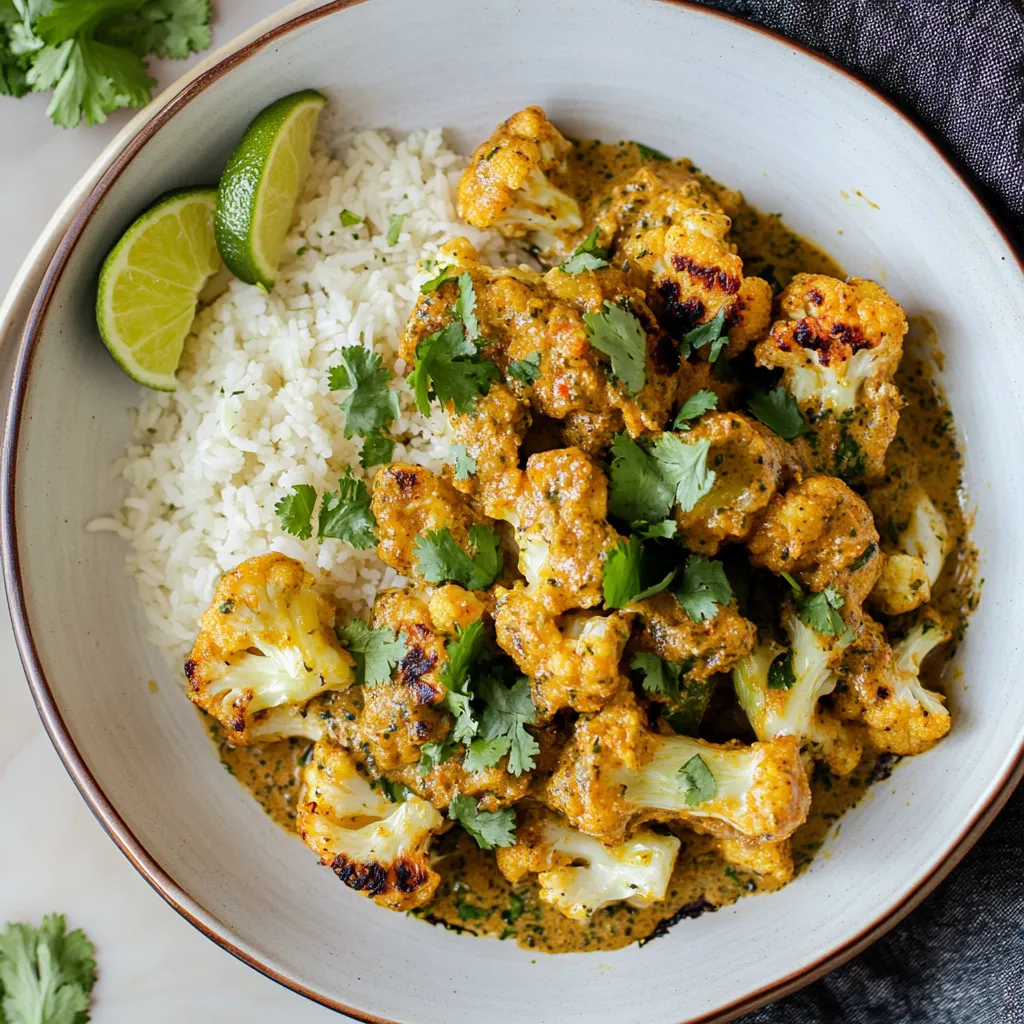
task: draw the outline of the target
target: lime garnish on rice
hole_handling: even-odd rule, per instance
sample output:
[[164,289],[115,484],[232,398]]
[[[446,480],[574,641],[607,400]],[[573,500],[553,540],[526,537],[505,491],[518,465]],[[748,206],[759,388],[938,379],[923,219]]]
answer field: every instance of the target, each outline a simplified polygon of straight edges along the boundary
[[214,238],[215,189],[195,188],[173,192],[161,198],[132,224],[106,258],[100,272],[96,309],[97,323],[104,342],[118,365],[136,382],[157,390],[172,391],[176,388],[175,372],[193,320],[199,295],[206,281],[222,266]]
[[269,289],[273,286],[298,196],[310,164],[310,150],[318,119],[327,100],[318,92],[306,90],[282,98],[261,111],[251,123],[229,159],[220,181],[215,222],[217,244],[228,268],[243,281]]

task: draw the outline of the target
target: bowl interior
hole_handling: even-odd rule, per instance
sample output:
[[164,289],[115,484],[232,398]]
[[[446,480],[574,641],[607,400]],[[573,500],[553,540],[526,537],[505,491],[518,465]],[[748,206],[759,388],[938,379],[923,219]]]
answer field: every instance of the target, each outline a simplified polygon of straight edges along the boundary
[[[130,161],[91,214],[59,275],[22,372],[21,419],[8,460],[9,539],[20,559],[23,612],[36,648],[29,667],[48,682],[56,709],[83,763],[136,841],[135,856],[160,866],[171,892],[200,922],[261,963],[317,997],[377,1018],[431,1022],[532,1020],[665,1022],[696,1019],[800,972],[871,927],[932,871],[997,789],[1018,756],[1024,728],[1024,704],[1017,699],[1020,634],[1006,624],[1024,621],[1024,568],[1020,545],[1005,542],[1018,524],[1024,462],[1001,457],[1024,433],[1022,406],[1024,291],[1019,265],[982,209],[931,147],[893,110],[848,78],[782,42],[706,12],[654,0],[464,0],[364,0],[285,33],[197,91]],[[122,571],[122,542],[82,529],[91,517],[109,513],[122,496],[109,468],[130,437],[128,411],[142,396],[108,358],[94,328],[92,308],[99,262],[133,216],[167,188],[214,180],[249,117],[280,95],[309,85],[326,90],[336,129],[443,127],[464,150],[513,110],[538,102],[569,136],[634,139],[683,155],[827,248],[851,273],[880,279],[912,315],[926,315],[936,327],[946,357],[943,377],[963,439],[985,592],[958,660],[953,734],[933,752],[907,762],[843,821],[841,836],[789,888],[680,925],[645,949],[551,958],[498,942],[467,939],[382,910],[343,888],[299,843],[269,823],[257,805],[222,768],[175,676],[145,641],[134,584]]]

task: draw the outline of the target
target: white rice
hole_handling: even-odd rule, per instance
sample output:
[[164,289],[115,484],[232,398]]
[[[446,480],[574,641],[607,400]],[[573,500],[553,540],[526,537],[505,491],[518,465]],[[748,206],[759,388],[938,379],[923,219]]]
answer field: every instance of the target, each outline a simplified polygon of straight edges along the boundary
[[[135,439],[113,469],[129,489],[116,515],[92,521],[87,529],[113,531],[131,544],[125,568],[135,578],[152,640],[176,662],[190,646],[220,574],[247,558],[274,549],[301,560],[344,614],[365,614],[377,590],[401,581],[372,551],[359,551],[336,539],[302,541],[283,532],[273,506],[295,484],[310,484],[321,494],[335,489],[346,466],[369,483],[373,473],[359,467],[359,438],[345,440],[339,395],[328,391],[328,370],[343,347],[359,345],[377,351],[393,373],[401,411],[391,431],[399,439],[393,458],[439,469],[449,457],[445,418],[438,411],[425,418],[416,409],[397,345],[422,283],[433,274],[420,266],[445,242],[460,235],[470,238],[493,263],[508,263],[509,249],[496,235],[474,229],[457,220],[454,205],[455,186],[465,161],[444,146],[441,130],[414,133],[397,144],[382,132],[364,132],[353,138],[342,162],[317,152],[285,249],[286,255],[271,295],[233,279],[226,291],[198,313],[183,356],[176,393],[149,395],[132,414]],[[398,244],[390,247],[384,237],[394,214],[406,214]],[[360,225],[343,228],[339,217],[345,208],[365,218]]]

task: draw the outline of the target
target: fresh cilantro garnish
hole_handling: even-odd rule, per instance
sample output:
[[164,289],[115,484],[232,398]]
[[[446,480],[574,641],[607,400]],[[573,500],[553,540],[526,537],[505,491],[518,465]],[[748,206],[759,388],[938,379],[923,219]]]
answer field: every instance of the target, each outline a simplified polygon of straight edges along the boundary
[[634,654],[630,664],[631,668],[643,673],[644,677],[642,684],[645,690],[663,697],[670,701],[678,701],[680,697],[680,680],[683,667],[682,663],[665,660],[651,653],[641,651]]
[[347,209],[342,209],[340,216],[340,222],[342,226],[347,227],[353,226],[362,223],[363,219],[361,216]]
[[475,524],[469,527],[469,543],[474,552],[470,554],[458,545],[447,528],[428,532],[415,540],[414,551],[419,572],[428,583],[455,582],[470,590],[482,590],[493,584],[500,574],[503,566],[503,556],[500,550],[500,537],[492,527]]
[[285,495],[276,503],[274,508],[284,531],[303,540],[309,539],[312,535],[311,518],[316,501],[316,489],[310,485],[301,484],[293,487],[290,493]]
[[715,363],[723,347],[728,341],[727,334],[722,334],[725,322],[725,312],[724,307],[713,319],[691,330],[684,336],[682,346],[684,357],[691,351],[695,351],[711,343],[712,347],[709,357],[709,362]]
[[797,601],[797,615],[803,623],[820,634],[828,636],[839,636],[847,633],[848,629],[839,612],[844,603],[843,597],[832,587],[826,587],[822,592],[808,594]]
[[452,267],[446,266],[440,270],[438,274],[420,286],[420,294],[427,294],[435,292],[444,283],[451,278]]
[[520,360],[511,361],[508,365],[508,374],[514,379],[525,386],[530,386],[538,380],[541,374],[541,355],[539,351],[530,354]]
[[698,418],[708,411],[717,408],[718,397],[715,393],[708,390],[700,390],[688,398],[678,412],[673,425],[673,430],[681,430],[685,431],[691,429],[688,421]]
[[387,429],[400,412],[397,395],[388,387],[392,374],[382,363],[380,355],[359,346],[350,346],[340,350],[341,363],[329,369],[329,390],[352,390],[351,394],[339,405],[345,416],[344,436],[350,439],[353,435],[364,436]]
[[44,917],[38,928],[22,923],[7,923],[0,935],[0,1020],[14,1024],[85,1024],[90,1018],[88,1013],[89,995],[96,981],[95,949],[82,930],[67,932],[64,915],[51,914]]
[[509,751],[509,742],[507,737],[501,736],[489,740],[481,738],[474,739],[467,748],[463,764],[466,771],[472,773],[480,772],[496,764]]
[[516,820],[514,811],[511,807],[492,812],[479,811],[478,802],[469,797],[458,794],[452,800],[448,809],[449,818],[458,822],[475,841],[480,848],[488,850],[498,847],[506,847],[514,845]]
[[749,399],[748,408],[756,418],[783,439],[792,440],[808,431],[809,427],[801,416],[795,399],[781,384],[771,391],[757,393]]
[[468,338],[475,341],[480,335],[479,324],[475,313],[477,300],[471,276],[468,272],[463,272],[458,279],[460,293],[455,305],[454,314],[463,323]]
[[388,245],[392,246],[396,245],[399,240],[403,223],[408,214],[395,214],[391,216],[385,240]]
[[651,159],[659,161],[671,161],[670,157],[658,150],[639,142],[633,142],[643,159]]
[[676,598],[694,622],[702,622],[715,617],[720,606],[729,604],[734,596],[721,561],[708,560],[692,554],[688,559],[674,590]]
[[502,920],[507,924],[512,925],[521,917],[525,909],[525,900],[514,892],[509,892],[508,897],[508,909],[501,913]]
[[492,675],[482,676],[476,686],[476,695],[487,705],[482,715],[477,739],[470,745],[469,752],[472,756],[476,747],[475,763],[480,767],[471,768],[467,757],[467,769],[473,771],[496,764],[505,753],[509,754],[508,769],[513,775],[518,776],[534,767],[534,757],[540,749],[535,738],[524,728],[528,724],[534,724],[536,717],[536,711],[532,698],[529,679],[521,676],[510,689]]
[[475,345],[467,339],[462,322],[454,321],[444,328],[428,336],[417,345],[415,366],[409,376],[409,382],[414,391],[418,408],[425,415],[429,415],[431,398],[435,398],[443,405],[452,402],[457,413],[471,412],[477,396],[486,394],[492,382],[501,376],[495,363],[481,358]]
[[456,443],[451,446],[451,451],[454,467],[454,475],[456,480],[465,480],[477,472],[477,465],[476,460],[469,456],[465,445],[461,443]]
[[609,608],[623,608],[633,603],[650,597],[666,589],[676,574],[674,569],[658,582],[644,588],[644,580],[648,575],[643,543],[640,538],[634,536],[628,541],[620,540],[607,556],[604,567],[603,592],[605,606]]
[[429,775],[433,769],[447,761],[455,751],[458,744],[450,740],[439,742],[431,742],[423,744],[420,749],[421,757],[417,767],[418,773],[422,776]]
[[478,727],[472,708],[473,692],[470,687],[470,671],[483,655],[485,646],[485,639],[482,622],[478,620],[463,628],[456,626],[456,637],[446,643],[447,660],[440,674],[440,680],[445,687],[446,692],[441,704],[456,718],[449,739],[453,742],[469,742],[476,734]]
[[665,432],[653,443],[649,452],[623,434],[616,435],[612,443],[610,510],[612,514],[631,522],[653,523],[667,519],[674,504],[678,503],[683,511],[690,511],[703,496],[709,492],[716,474],[707,468],[707,455],[710,449],[710,440],[704,439],[686,444],[675,435]]
[[375,517],[372,512],[370,494],[364,481],[353,478],[350,467],[344,477],[340,478],[338,492],[329,492],[324,494],[318,517],[318,539],[322,541],[326,537],[347,541],[358,549],[368,549],[377,544]]
[[413,794],[411,790],[402,783],[396,782],[380,777],[377,781],[382,792],[391,803],[403,803]]
[[364,436],[362,448],[360,452],[360,465],[364,468],[370,468],[374,466],[387,464],[392,460],[395,444],[394,439],[381,432],[372,432]]
[[862,568],[873,558],[877,551],[877,545],[872,541],[864,550],[861,554],[850,566],[850,571],[855,572]]
[[771,662],[767,675],[767,685],[769,689],[788,690],[792,688],[796,680],[793,663],[793,655],[791,649],[781,653]]
[[703,759],[700,755],[694,755],[677,771],[677,778],[683,790],[686,801],[689,806],[695,806],[713,798],[717,791],[717,785],[712,773]]
[[666,519],[655,523],[645,523],[641,522],[633,524],[633,533],[643,539],[670,539],[676,536],[677,530],[677,523],[671,519]]
[[148,100],[155,81],[149,76],[145,56],[150,54],[180,58],[209,46],[210,3],[203,0],[61,0],[0,3],[0,91],[19,96],[29,90],[54,92],[46,112],[56,124],[68,127],[85,120],[90,125],[104,122],[107,114],[120,107],[142,107]]
[[600,269],[608,266],[608,250],[597,245],[598,230],[596,227],[568,258],[559,265],[559,269],[563,272],[570,275],[576,275],[584,271]]
[[603,313],[593,314],[582,314],[592,345],[610,358],[613,374],[623,385],[632,396],[638,394],[646,384],[646,361],[647,335],[640,321],[630,311],[605,300]]
[[356,618],[346,626],[336,629],[339,639],[355,660],[356,684],[373,687],[388,681],[393,671],[407,652],[407,645],[403,636],[388,628],[371,628],[364,620]]

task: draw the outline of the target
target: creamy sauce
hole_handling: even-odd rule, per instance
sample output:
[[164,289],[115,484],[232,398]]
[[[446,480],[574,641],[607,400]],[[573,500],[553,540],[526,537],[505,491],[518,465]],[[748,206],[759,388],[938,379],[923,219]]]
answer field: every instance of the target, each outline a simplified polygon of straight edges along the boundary
[[[612,950],[662,934],[670,925],[732,903],[743,895],[778,888],[777,884],[726,864],[712,838],[680,830],[683,845],[664,902],[638,909],[621,902],[596,913],[588,923],[571,921],[542,901],[534,882],[511,884],[498,872],[492,852],[481,851],[462,829],[454,829],[435,842],[442,882],[432,904],[415,915],[453,930],[515,941],[523,947],[550,952]],[[929,325],[918,322],[914,331],[919,343],[909,347],[897,379],[908,403],[900,418],[898,436],[917,460],[920,482],[945,517],[956,543],[933,594],[933,604],[955,625],[958,639],[977,598],[975,584],[976,552],[967,541],[969,521],[963,507],[961,463],[949,408],[934,379],[935,337]],[[750,273],[766,277],[778,292],[799,270],[846,278],[842,268],[824,252],[786,227],[778,214],[765,214],[748,205],[740,196],[700,174],[703,185],[715,195],[734,221],[730,236]],[[268,815],[289,831],[293,831],[300,765],[312,747],[307,739],[291,739],[256,748],[233,748],[220,739],[214,723],[212,730],[224,764],[263,806]],[[813,803],[809,820],[794,834],[792,844],[797,873],[805,869],[828,836],[840,833],[839,817],[857,803],[871,783],[887,777],[896,758],[866,752],[860,767],[847,778],[833,778],[819,766],[812,779]],[[582,141],[572,152],[572,179],[585,211],[598,203],[610,180],[639,167],[644,159],[635,142],[610,145]],[[937,678],[944,664],[933,659],[927,675]],[[679,164],[696,171],[687,160]]]

